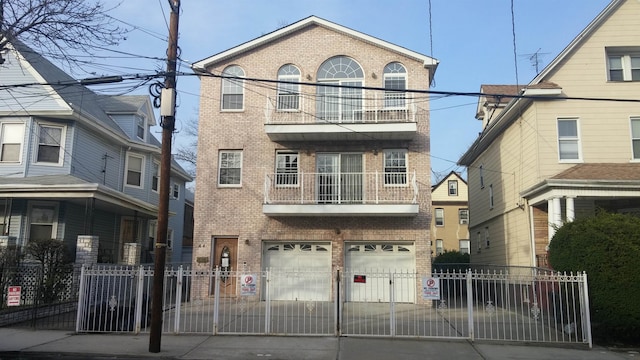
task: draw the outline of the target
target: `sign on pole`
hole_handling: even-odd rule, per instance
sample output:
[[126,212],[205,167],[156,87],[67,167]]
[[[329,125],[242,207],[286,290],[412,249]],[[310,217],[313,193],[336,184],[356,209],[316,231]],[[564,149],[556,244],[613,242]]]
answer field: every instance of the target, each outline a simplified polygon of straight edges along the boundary
[[8,288],[7,305],[8,306],[20,306],[21,290],[21,286],[11,286]]
[[244,274],[246,275],[241,275],[241,296],[254,296],[257,294],[256,281],[256,275],[254,274]]
[[440,278],[426,277],[422,277],[422,296],[424,300],[440,300],[441,295],[440,290]]

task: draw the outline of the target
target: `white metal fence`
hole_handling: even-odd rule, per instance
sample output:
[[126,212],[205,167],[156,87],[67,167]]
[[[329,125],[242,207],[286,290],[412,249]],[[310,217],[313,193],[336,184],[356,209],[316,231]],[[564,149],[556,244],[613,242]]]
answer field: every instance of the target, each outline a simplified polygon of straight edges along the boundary
[[[265,271],[250,274],[235,272],[205,271],[180,268],[165,270],[162,331],[167,333],[252,334],[310,336],[335,336],[346,335],[516,341],[555,343],[592,344],[590,328],[588,293],[586,274],[564,274],[543,272],[533,269],[516,273],[469,271],[440,272],[422,275],[409,273],[367,273],[365,278],[356,271],[339,271],[334,273]],[[149,315],[153,270],[144,268],[83,268],[76,331],[81,332],[145,332],[149,330]],[[282,284],[284,280],[317,289],[316,282],[331,283],[330,294],[323,294],[322,299],[287,297],[276,284]],[[388,293],[389,302],[347,301],[349,293],[357,285],[362,292],[384,291]],[[398,291],[408,291],[408,286],[413,286],[414,301],[396,302]]]

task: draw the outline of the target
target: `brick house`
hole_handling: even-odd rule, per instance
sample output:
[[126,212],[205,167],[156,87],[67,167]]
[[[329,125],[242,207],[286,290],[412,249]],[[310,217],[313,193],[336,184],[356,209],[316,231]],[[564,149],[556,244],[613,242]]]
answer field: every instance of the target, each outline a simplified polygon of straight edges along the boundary
[[[229,270],[250,271],[297,269],[330,273],[342,269],[357,269],[363,273],[393,269],[422,273],[430,271],[429,226],[431,217],[428,94],[413,94],[406,89],[428,89],[438,63],[435,59],[319,18],[312,16],[197,62],[192,68],[200,75],[201,90],[194,240],[194,269],[207,269],[222,266]],[[333,286],[330,275],[328,280],[305,290],[287,289],[272,295],[278,299],[302,299],[325,300],[332,298]],[[410,290],[396,295],[409,302],[415,301],[417,283]],[[386,301],[389,295],[381,292],[367,300]],[[227,283],[228,291],[236,293],[236,283]]]

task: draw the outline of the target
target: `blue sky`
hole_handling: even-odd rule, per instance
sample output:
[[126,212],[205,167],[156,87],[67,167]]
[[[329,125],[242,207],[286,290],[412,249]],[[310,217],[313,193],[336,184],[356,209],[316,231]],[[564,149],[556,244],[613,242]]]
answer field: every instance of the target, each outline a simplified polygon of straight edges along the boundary
[[[432,91],[478,92],[481,84],[527,84],[535,75],[535,68],[529,58],[539,50],[540,71],[608,4],[609,0],[514,0],[515,52],[510,0],[431,0],[431,31],[430,35],[428,0],[402,0],[390,1],[368,0],[240,0],[228,1],[206,0],[182,0],[179,45],[183,62],[180,71],[190,72],[189,64],[230,48],[312,15],[322,18],[435,58],[440,61]],[[435,180],[453,170],[465,172],[455,163],[481,131],[481,123],[474,118],[477,98],[457,96],[431,99],[431,165]],[[110,14],[114,17],[136,27],[116,50],[148,57],[165,57],[169,15],[167,0],[146,0],[142,1],[125,1]],[[130,57],[104,52],[91,70],[97,75],[129,74],[165,69],[163,61]],[[199,83],[196,77],[181,77],[178,81],[177,132],[174,136],[174,146],[186,143],[183,124],[197,118]],[[133,93],[146,93],[146,87]]]

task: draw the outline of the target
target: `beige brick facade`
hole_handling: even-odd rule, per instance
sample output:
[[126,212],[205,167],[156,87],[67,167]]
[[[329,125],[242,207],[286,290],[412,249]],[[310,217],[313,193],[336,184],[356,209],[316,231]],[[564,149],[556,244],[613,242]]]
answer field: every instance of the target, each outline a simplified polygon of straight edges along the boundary
[[[268,241],[315,241],[331,244],[333,270],[344,268],[344,243],[394,241],[415,245],[416,271],[421,274],[430,272],[429,226],[431,219],[428,94],[418,94],[417,132],[412,140],[327,141],[308,142],[302,141],[273,142],[265,132],[267,102],[276,98],[276,83],[245,80],[244,107],[242,111],[221,111],[221,78],[213,76],[201,76],[201,91],[197,179],[194,221],[194,269],[210,268],[214,263],[213,259],[204,260],[213,256],[213,245],[216,238],[238,238],[238,258],[233,263],[238,269],[255,272],[262,270],[263,242]],[[301,172],[310,173],[316,172],[316,154],[320,152],[363,153],[363,168],[368,172],[383,171],[383,149],[403,148],[408,150],[408,170],[417,174],[419,214],[410,216],[381,217],[359,216],[292,216],[288,217],[266,216],[263,212],[265,175],[275,171],[276,150],[294,150],[299,152],[298,165]],[[383,88],[383,69],[389,62],[401,62],[407,70],[407,89],[428,89],[431,75],[423,62],[399,52],[327,27],[315,24],[305,27],[219,60],[205,69],[209,74],[219,75],[228,65],[239,65],[250,79],[277,79],[278,68],[286,64],[294,64],[301,72],[301,79],[310,86],[302,85],[302,112],[315,113],[315,84],[319,67],[329,58],[341,55],[354,59],[364,71],[363,86]],[[218,187],[219,154],[220,150],[242,150],[242,178],[240,187]],[[364,97],[368,98],[381,91],[365,90]]]

